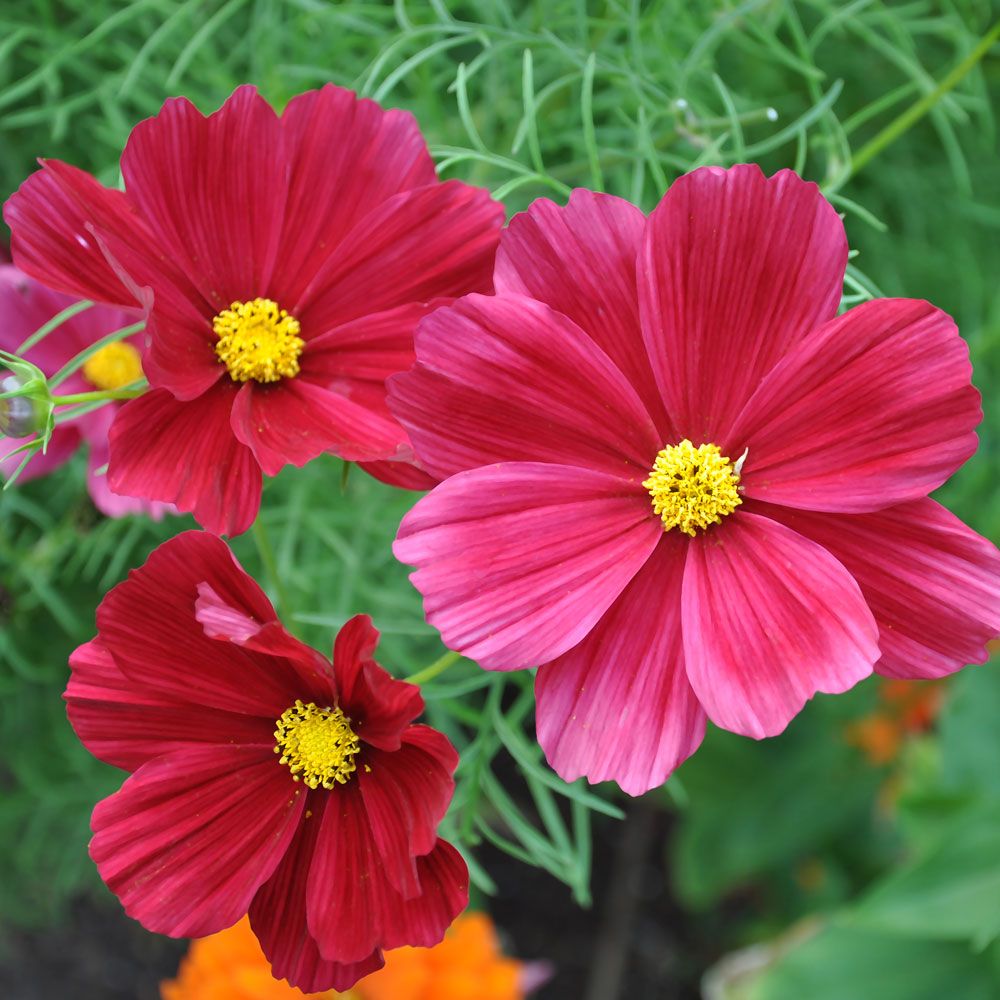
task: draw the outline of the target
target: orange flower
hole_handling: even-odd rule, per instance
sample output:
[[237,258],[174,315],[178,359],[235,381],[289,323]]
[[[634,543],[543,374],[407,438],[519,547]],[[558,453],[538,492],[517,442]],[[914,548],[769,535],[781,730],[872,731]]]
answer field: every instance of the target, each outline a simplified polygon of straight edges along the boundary
[[355,989],[360,1000],[523,1000],[522,963],[503,957],[492,920],[485,913],[469,912],[455,920],[441,944],[429,949],[405,947],[386,953],[386,966],[362,980]]
[[895,760],[907,735],[925,731],[932,725],[940,707],[942,688],[936,682],[915,682],[890,679],[881,682],[879,690],[880,707],[876,711],[849,725],[846,731],[846,740],[863,751],[873,765],[880,766]]

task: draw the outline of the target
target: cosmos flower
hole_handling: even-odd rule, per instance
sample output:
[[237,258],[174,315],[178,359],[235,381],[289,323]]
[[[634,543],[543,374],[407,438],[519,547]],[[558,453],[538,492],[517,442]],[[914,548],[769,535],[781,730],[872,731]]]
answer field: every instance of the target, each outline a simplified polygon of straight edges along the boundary
[[[18,479],[22,482],[49,474],[70,459],[84,443],[89,447],[87,483],[91,499],[101,512],[113,518],[141,511],[159,520],[170,506],[116,495],[110,490],[103,471],[109,458],[108,431],[120,404],[112,403],[56,425],[45,453],[35,452]],[[9,264],[0,264],[0,348],[12,354],[29,336],[76,300],[44,287]],[[62,323],[22,357],[37,366],[46,376],[52,377],[71,359],[103,337],[130,324],[133,318],[117,309],[96,306],[78,313]],[[138,334],[102,347],[57,388],[63,394],[120,388],[142,377],[142,337]],[[2,458],[20,442],[0,443],[0,477],[9,478],[23,461],[22,453]]]
[[677,180],[649,218],[621,199],[577,190],[564,209],[542,200],[512,221],[498,249],[494,298],[471,295],[427,318],[417,330],[417,366],[390,382],[390,406],[407,429],[423,466],[443,481],[405,517],[395,546],[445,643],[491,670],[537,666],[537,733],[552,765],[565,778],[613,779],[632,794],[657,786],[700,744],[707,719],[754,739],[779,734],[815,692],[840,693],[873,671],[900,678],[933,678],[986,658],[984,643],[1000,630],[1000,554],[928,496],[974,453],[981,411],[965,344],[949,316],[923,301],[872,300],[837,316],[848,252],[842,221],[816,188],[787,170],[767,179],[755,165],[699,169]]
[[150,351],[144,363],[151,391],[121,408],[112,428],[109,482],[117,493],[176,503],[212,532],[239,533],[252,523],[260,503],[261,477],[328,452],[369,465],[369,472],[398,485],[426,486],[431,480],[407,463],[413,456],[406,435],[385,407],[384,378],[410,366],[415,322],[435,306],[465,292],[490,290],[492,262],[504,210],[483,191],[456,181],[440,182],[414,118],[330,85],[292,98],[280,118],[250,85],[238,88],[217,112],[205,118],[187,99],[169,99],[157,115],[135,126],[121,159],[125,192],[104,187],[88,174],[60,161],[45,161],[4,206],[15,260],[24,271],[70,294],[149,313]]
[[441,733],[411,722],[424,708],[418,687],[391,678],[373,659],[378,635],[365,615],[350,620],[337,635],[332,662],[286,633],[263,592],[237,563],[222,540],[204,532],[184,532],[161,545],[138,570],[105,597],[97,612],[98,636],[74,652],[66,695],[70,722],[94,756],[132,773],[119,790],[94,808],[90,853],[103,879],[131,916],[152,931],[178,937],[203,937],[232,925],[246,914],[277,976],[308,992],[349,988],[362,976],[382,966],[382,948],[435,944],[468,901],[467,869],[459,854],[434,832],[452,797],[456,752]]

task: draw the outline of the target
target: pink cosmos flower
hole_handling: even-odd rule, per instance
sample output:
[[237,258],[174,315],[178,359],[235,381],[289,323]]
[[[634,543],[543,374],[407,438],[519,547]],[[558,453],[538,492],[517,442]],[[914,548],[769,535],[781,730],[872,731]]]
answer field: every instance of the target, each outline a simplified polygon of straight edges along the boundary
[[848,250],[842,221],[816,188],[787,170],[767,179],[756,166],[699,169],[675,182],[649,219],[622,199],[576,190],[565,209],[543,200],[512,221],[498,250],[494,299],[472,294],[423,321],[417,333],[417,365],[390,382],[390,404],[430,474],[446,478],[405,517],[395,545],[445,642],[491,670],[540,666],[536,680],[538,737],[555,769],[565,778],[613,779],[634,795],[659,784],[701,743],[706,721],[756,739],[780,733],[815,692],[843,692],[873,671],[899,678],[933,678],[986,658],[984,643],[1000,629],[1000,553],[927,496],[973,454],[981,412],[965,345],[950,317],[923,301],[893,299],[866,302],[837,317]]
[[279,117],[251,86],[243,86],[207,118],[185,99],[173,99],[133,130],[120,162],[126,191],[111,190],[69,164],[46,160],[5,205],[15,260],[23,270],[57,289],[105,303],[148,311],[151,346],[145,365],[152,391],[122,407],[111,432],[110,484],[117,493],[173,502],[213,532],[239,533],[251,524],[259,507],[262,475],[274,475],[287,463],[302,465],[326,450],[367,465],[374,475],[400,485],[426,486],[432,481],[411,465],[410,442],[385,405],[384,379],[412,364],[412,331],[422,315],[459,294],[490,290],[492,264],[504,210],[485,191],[456,181],[440,182],[414,118],[333,86],[295,96]]
[[435,834],[453,794],[457,753],[443,734],[412,721],[424,710],[419,687],[392,678],[373,660],[379,635],[366,615],[350,619],[337,635],[331,661],[284,631],[268,599],[218,537],[192,530],[167,541],[103,599],[97,613],[98,636],[73,652],[67,692],[69,718],[80,739],[96,757],[131,773],[120,789],[94,808],[90,852],[104,880],[130,914],[149,930],[177,937],[202,937],[231,926],[247,914],[275,975],[308,992],[346,988],[383,964],[382,948],[435,945],[468,901],[468,872],[458,852]]
[[[20,475],[19,482],[46,475],[67,462],[85,442],[89,448],[87,487],[94,503],[103,514],[114,518],[141,511],[159,520],[171,506],[117,495],[110,490],[103,470],[109,459],[108,430],[121,404],[112,403],[57,425],[45,453],[36,452]],[[0,264],[0,349],[13,353],[34,332],[76,300],[44,287],[9,264]],[[133,318],[119,310],[96,306],[75,315],[54,330],[23,356],[48,376],[54,376],[68,361],[103,337],[130,324]],[[57,391],[63,394],[119,388],[141,377],[142,338],[139,334],[100,349],[80,369],[60,384]],[[9,478],[23,461],[23,452],[3,458],[21,442],[7,439],[0,442],[0,477]]]

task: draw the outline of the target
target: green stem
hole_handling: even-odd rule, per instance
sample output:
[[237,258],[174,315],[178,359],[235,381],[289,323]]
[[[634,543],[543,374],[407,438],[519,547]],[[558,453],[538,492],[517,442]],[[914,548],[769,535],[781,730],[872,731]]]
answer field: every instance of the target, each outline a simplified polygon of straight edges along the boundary
[[450,650],[429,666],[405,678],[408,683],[420,685],[426,683],[439,675],[461,659],[461,654]]
[[998,21],[963,60],[946,75],[935,88],[908,108],[881,131],[851,158],[850,175],[854,175],[926,114],[974,68],[1000,38],[1000,23]]
[[254,522],[252,528],[254,539],[261,559],[276,594],[279,616],[286,627],[291,627],[291,604],[285,587],[278,569],[277,560],[263,521],[259,516]]
[[127,400],[143,395],[146,389],[136,389],[100,390],[60,396],[61,395],[52,396],[51,400],[54,405],[68,405],[102,401]]

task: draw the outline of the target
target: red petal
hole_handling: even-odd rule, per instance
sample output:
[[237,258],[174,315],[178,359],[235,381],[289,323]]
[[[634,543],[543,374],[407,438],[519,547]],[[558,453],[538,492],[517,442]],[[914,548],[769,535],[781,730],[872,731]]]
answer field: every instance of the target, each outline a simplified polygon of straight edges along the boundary
[[971,663],[984,663],[989,655],[985,644],[1000,632],[1000,554],[993,544],[973,531],[931,499],[922,499],[874,513],[855,515],[831,515],[768,507],[766,513],[823,546],[845,566],[855,578],[880,627],[879,642],[882,656],[875,666],[877,673],[907,679],[937,678]]
[[152,931],[176,937],[205,936],[230,926],[245,914],[258,888],[273,874],[299,823],[306,797],[279,765],[268,749],[215,746],[183,750],[148,762],[129,778],[118,792],[98,804],[93,813],[90,852],[103,879],[120,900],[128,914]]
[[121,407],[110,432],[111,458],[108,473],[109,484],[116,493],[173,503],[179,510],[192,512],[201,525],[211,532],[236,535],[250,527],[259,509],[261,489],[261,470],[251,450],[236,440],[229,423],[234,393],[222,384],[188,403],[176,400],[167,390],[153,390]]
[[377,480],[388,485],[404,489],[423,492],[432,488],[439,482],[438,478],[431,475],[415,464],[403,461],[358,462],[360,468]]
[[126,678],[98,639],[77,648],[70,658],[71,675],[65,694],[69,719],[78,737],[93,755],[114,766],[133,771],[151,759],[173,751],[214,743],[258,746],[270,750],[273,746],[274,720],[203,707],[162,695],[147,686],[135,683]]
[[354,319],[417,302],[424,302],[492,288],[492,265],[504,212],[502,206],[491,199],[486,191],[454,181],[418,188],[396,195],[362,218],[328,259],[291,310],[301,321],[304,329],[324,332]]
[[536,680],[538,738],[552,767],[568,782],[585,775],[591,782],[614,780],[628,793],[636,796],[660,785],[702,743],[706,716],[690,685],[684,669],[680,605],[687,541],[675,532],[665,535],[658,548],[587,637],[563,656],[540,668]]
[[674,438],[664,418],[639,324],[636,261],[647,219],[640,210],[624,199],[576,188],[563,208],[546,199],[536,200],[526,211],[515,215],[501,235],[494,275],[497,294],[521,294],[540,300],[571,319],[596,342],[635,387],[649,412],[657,415],[663,441]]
[[771,519],[741,511],[689,542],[682,597],[684,652],[689,681],[711,720],[721,727],[756,739],[779,734],[816,692],[840,693],[870,674],[879,655],[876,624],[855,580],[826,549]]
[[575,323],[541,303],[518,295],[490,297],[471,294],[448,308],[439,309],[421,323],[416,337],[418,365],[389,381],[389,406],[407,429],[420,462],[433,474],[442,478],[463,470],[497,462],[534,461],[579,465],[641,483],[663,442],[634,389],[602,350]]
[[676,180],[650,218],[638,266],[640,305],[643,330],[656,378],[679,435],[698,442],[716,440],[720,430],[729,427],[762,378],[782,356],[820,324],[834,316],[840,300],[848,250],[842,222],[816,186],[785,169],[769,179],[753,164],[729,168],[703,167]]
[[750,448],[743,473],[745,495],[793,507],[844,512],[875,510],[906,500],[918,499],[941,484],[976,450],[977,438],[974,429],[982,417],[979,394],[972,385],[968,349],[949,316],[922,301],[883,299],[862,304],[833,321],[793,350],[768,374],[726,437],[731,455]]
[[410,578],[423,595],[427,620],[439,630],[446,644],[490,669],[517,669],[551,661],[584,639],[619,595],[662,538],[663,531],[642,488],[593,470],[537,463],[507,463],[460,473],[438,486],[404,517],[394,548],[395,557],[418,568]]

